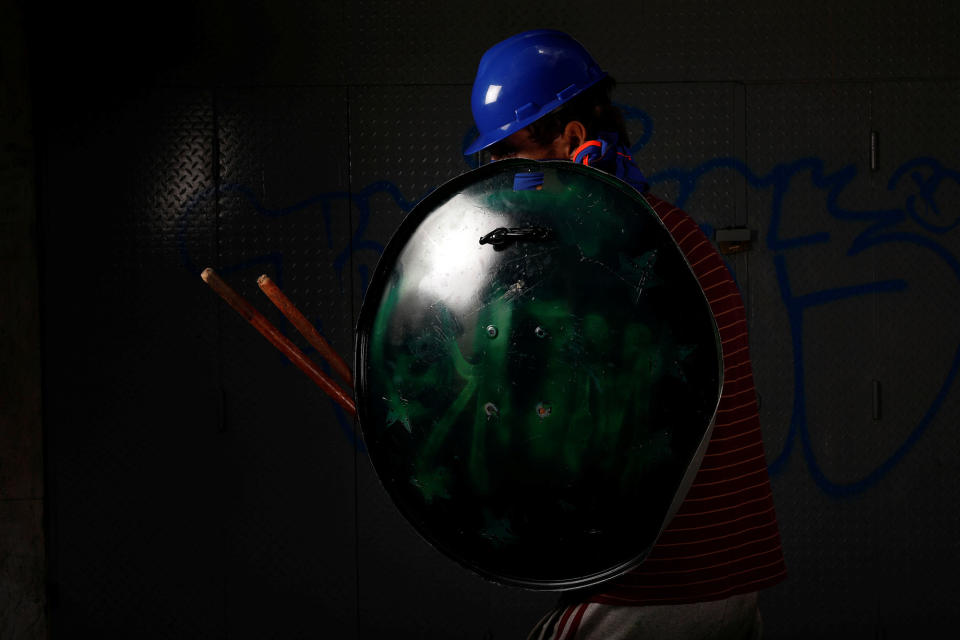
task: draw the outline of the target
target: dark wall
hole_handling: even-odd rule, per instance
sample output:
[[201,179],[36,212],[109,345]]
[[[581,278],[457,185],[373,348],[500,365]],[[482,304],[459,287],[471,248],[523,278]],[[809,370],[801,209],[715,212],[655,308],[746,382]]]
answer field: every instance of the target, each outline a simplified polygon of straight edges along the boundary
[[211,265],[300,345],[311,351],[255,287],[257,275],[269,273],[341,353],[351,354],[358,304],[383,246],[404,214],[430,189],[473,166],[460,152],[471,135],[469,90],[480,54],[491,44],[526,27],[557,27],[575,34],[620,83],[615,97],[627,115],[636,157],[658,193],[683,206],[707,231],[740,226],[754,230],[750,251],[728,256],[747,301],[766,447],[790,577],[761,597],[768,637],[917,635],[956,621],[959,519],[949,475],[958,462],[960,335],[956,318],[960,270],[959,8],[952,2],[635,2],[596,14],[578,2],[497,2],[479,3],[373,2],[224,2],[32,6],[25,13],[37,173],[50,628],[55,636],[156,637],[521,637],[555,597],[489,584],[432,550],[400,517],[380,487],[354,423],[204,285],[198,273]]
[[0,443],[0,638],[40,638],[46,634],[45,605],[43,448],[41,418],[41,383],[35,164],[36,160],[22,12],[10,2],[0,0]]

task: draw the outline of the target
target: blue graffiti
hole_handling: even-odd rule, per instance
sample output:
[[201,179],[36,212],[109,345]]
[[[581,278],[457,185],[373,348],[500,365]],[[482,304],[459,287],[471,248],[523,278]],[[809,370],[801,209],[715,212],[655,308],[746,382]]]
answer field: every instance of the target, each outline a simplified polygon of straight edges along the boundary
[[[826,212],[837,219],[860,221],[868,225],[854,240],[846,253],[851,257],[879,244],[906,243],[931,251],[948,265],[960,283],[960,264],[947,248],[926,236],[918,234],[884,232],[910,218],[926,230],[942,235],[959,224],[957,219],[945,219],[937,204],[937,193],[947,180],[960,185],[959,173],[946,169],[934,158],[919,158],[906,162],[895,171],[888,184],[888,190],[894,191],[908,175],[914,182],[917,192],[907,196],[905,208],[866,210],[852,210],[839,206],[840,196],[857,176],[856,166],[850,165],[831,173],[826,172],[821,158],[806,158],[776,166],[767,175],[758,175],[736,158],[717,158],[689,170],[672,169],[650,176],[651,184],[672,181],[679,185],[678,206],[682,207],[697,188],[698,181],[713,170],[731,169],[740,173],[751,189],[772,189],[770,225],[765,241],[766,247],[775,254],[773,259],[782,300],[788,315],[793,353],[794,395],[791,422],[784,447],[770,465],[771,475],[781,473],[798,439],[812,478],[825,493],[839,497],[857,494],[876,484],[907,454],[930,424],[942,405],[960,369],[960,346],[956,352],[945,378],[927,411],[905,440],[894,453],[859,480],[847,483],[833,482],[824,472],[814,453],[807,422],[804,350],[804,314],[809,309],[841,300],[871,294],[903,291],[908,287],[904,280],[885,280],[797,295],[792,290],[787,264],[787,252],[798,248],[831,241],[829,232],[819,231],[793,237],[782,236],[783,204],[796,176],[809,171],[811,185],[826,193]],[[921,201],[923,206],[922,213],[917,210]]]
[[[901,244],[921,248],[946,264],[960,283],[960,263],[950,250],[929,235],[942,236],[960,225],[960,211],[945,211],[940,205],[945,190],[953,197],[960,192],[960,173],[929,157],[913,158],[894,170],[887,183],[888,192],[900,197],[904,206],[886,209],[852,209],[841,206],[842,196],[859,175],[854,164],[829,172],[821,158],[808,157],[777,165],[764,175],[756,172],[736,157],[713,158],[691,168],[670,168],[648,176],[651,186],[673,184],[678,189],[675,204],[683,208],[697,191],[702,179],[717,171],[734,171],[742,176],[751,190],[770,192],[769,228],[763,243],[772,254],[773,266],[789,323],[793,357],[794,393],[791,420],[783,447],[770,464],[771,475],[781,474],[798,445],[813,480],[828,495],[843,497],[863,492],[889,473],[917,443],[940,410],[960,370],[960,345],[932,402],[904,441],[889,457],[859,480],[840,484],[828,478],[815,454],[808,426],[804,352],[804,322],[807,310],[866,295],[902,292],[908,288],[908,282],[894,278],[798,294],[793,289],[787,261],[792,250],[834,242],[827,230],[809,229],[799,236],[784,233],[784,203],[804,175],[812,187],[825,195],[825,212],[834,219],[858,222],[864,226],[845,252],[850,257],[879,245]],[[240,197],[259,215],[276,218],[319,205],[323,217],[328,245],[332,249],[331,213],[336,203],[347,203],[357,214],[349,244],[338,253],[332,265],[343,289],[344,272],[352,257],[362,295],[366,293],[371,271],[384,246],[368,236],[372,197],[384,196],[405,215],[428,193],[408,200],[394,183],[378,180],[355,192],[338,191],[317,195],[281,209],[269,209],[244,185],[229,184],[197,194],[181,213],[177,239],[182,264],[193,273],[199,272],[184,241],[200,206],[214,197]],[[653,136],[653,121],[645,111],[619,104],[628,120],[638,121],[643,132],[631,147],[635,151],[644,147]],[[260,265],[270,265],[282,287],[283,256],[273,253],[221,268],[224,274]],[[363,444],[355,434],[351,420],[331,401],[340,428],[354,445],[362,450]],[[471,128],[462,139],[464,149],[474,139],[477,130]],[[476,168],[478,160],[476,156],[464,158],[468,169]],[[919,228],[918,232],[903,231],[903,222],[912,222]],[[357,259],[366,251],[370,260]]]
[[917,158],[901,166],[891,177],[888,183],[888,190],[895,191],[909,178],[916,188],[916,193],[910,193],[905,201],[907,214],[918,224],[927,231],[940,234],[950,231],[960,224],[960,211],[954,211],[950,219],[949,213],[941,211],[936,197],[939,190],[944,187],[944,182],[949,181],[956,190],[960,185],[960,172],[944,168],[935,158]]

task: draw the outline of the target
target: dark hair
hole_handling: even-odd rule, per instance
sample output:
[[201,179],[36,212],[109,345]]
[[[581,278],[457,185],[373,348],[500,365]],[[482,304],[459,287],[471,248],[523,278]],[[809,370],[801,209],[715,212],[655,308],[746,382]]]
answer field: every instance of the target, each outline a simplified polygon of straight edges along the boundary
[[[588,138],[593,139],[602,131],[618,133],[620,143],[630,146],[629,138],[621,110],[611,103],[610,95],[617,84],[612,77],[607,76],[597,83],[526,127],[530,134],[531,139],[540,144],[549,144],[562,134],[567,124],[572,121],[580,121],[586,129]],[[489,151],[496,156],[500,142],[490,147]]]

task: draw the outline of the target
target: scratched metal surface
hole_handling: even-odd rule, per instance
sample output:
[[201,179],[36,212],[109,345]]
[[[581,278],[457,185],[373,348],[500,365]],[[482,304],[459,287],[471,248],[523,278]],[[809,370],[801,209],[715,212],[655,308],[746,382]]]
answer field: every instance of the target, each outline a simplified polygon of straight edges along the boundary
[[[361,637],[378,637],[389,634],[401,637],[522,637],[557,597],[551,594],[540,594],[495,585],[466,570],[431,547],[396,510],[379,481],[366,454],[359,459],[357,483],[358,509],[358,581],[359,628]],[[373,245],[385,246],[405,214],[419,199],[447,180],[470,168],[461,153],[465,136],[469,135],[468,87],[433,87],[426,91],[411,87],[365,87],[352,90],[350,105],[352,166],[356,244],[365,248],[355,251],[355,268],[361,281],[374,270],[376,253]],[[462,623],[466,619],[474,620],[467,630]]]

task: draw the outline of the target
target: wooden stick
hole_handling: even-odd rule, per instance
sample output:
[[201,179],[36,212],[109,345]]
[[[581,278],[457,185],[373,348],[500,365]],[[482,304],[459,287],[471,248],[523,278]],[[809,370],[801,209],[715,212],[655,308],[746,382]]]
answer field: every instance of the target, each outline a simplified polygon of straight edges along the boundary
[[259,276],[257,282],[260,288],[273,303],[319,353],[323,358],[329,362],[334,370],[348,385],[353,386],[352,374],[348,365],[336,352],[292,302],[266,274]]
[[212,268],[207,267],[201,274],[202,279],[219,295],[291,361],[307,375],[326,393],[344,409],[352,415],[356,415],[356,408],[353,399],[338,385],[309,359],[265,317],[221,279]]

